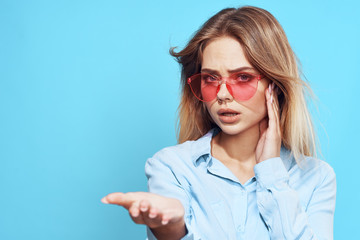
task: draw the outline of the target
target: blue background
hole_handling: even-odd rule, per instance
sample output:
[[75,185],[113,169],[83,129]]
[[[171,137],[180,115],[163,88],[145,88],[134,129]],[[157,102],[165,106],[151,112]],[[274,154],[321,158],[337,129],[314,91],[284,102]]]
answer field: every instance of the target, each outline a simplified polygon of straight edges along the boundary
[[123,208],[101,204],[100,199],[108,193],[116,191],[146,191],[144,164],[146,159],[162,148],[176,143],[175,132],[176,109],[179,101],[179,66],[167,52],[171,46],[183,47],[192,34],[208,18],[224,7],[235,7],[248,4],[265,8],[277,18],[285,29],[292,47],[302,63],[304,73],[317,96],[316,107],[311,107],[322,147],[322,157],[333,166],[337,175],[338,190],[335,220],[335,239],[359,239],[358,224],[360,195],[359,190],[359,127],[360,21],[358,17],[360,6],[356,1],[313,1],[309,0],[295,1],[168,1],[164,0],[120,1],[113,0],[91,1],[37,1],[0,0],[0,239],[145,239],[145,228],[133,223]]

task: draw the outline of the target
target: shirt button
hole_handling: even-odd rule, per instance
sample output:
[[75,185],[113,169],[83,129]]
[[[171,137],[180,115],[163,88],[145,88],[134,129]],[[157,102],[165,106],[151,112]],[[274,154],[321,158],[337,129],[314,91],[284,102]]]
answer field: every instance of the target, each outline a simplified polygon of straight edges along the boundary
[[243,232],[244,230],[244,226],[243,225],[239,225],[237,228],[238,233],[239,232]]

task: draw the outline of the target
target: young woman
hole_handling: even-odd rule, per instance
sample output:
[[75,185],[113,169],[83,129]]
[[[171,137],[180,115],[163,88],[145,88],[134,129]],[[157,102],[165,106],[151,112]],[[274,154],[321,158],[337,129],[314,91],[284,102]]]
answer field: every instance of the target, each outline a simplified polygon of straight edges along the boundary
[[268,11],[254,7],[243,7],[238,9],[229,8],[221,11],[209,19],[196,33],[185,48],[179,52],[171,51],[182,67],[182,97],[179,110],[180,128],[178,145],[161,150],[147,161],[145,170],[148,178],[149,192],[113,193],[101,199],[105,203],[117,204],[126,208],[134,222],[147,225],[148,239],[262,239],[332,239],[336,189],[335,173],[328,164],[315,158],[315,139],[311,119],[306,105],[305,94],[309,89],[300,77],[295,57],[282,28],[275,18]]

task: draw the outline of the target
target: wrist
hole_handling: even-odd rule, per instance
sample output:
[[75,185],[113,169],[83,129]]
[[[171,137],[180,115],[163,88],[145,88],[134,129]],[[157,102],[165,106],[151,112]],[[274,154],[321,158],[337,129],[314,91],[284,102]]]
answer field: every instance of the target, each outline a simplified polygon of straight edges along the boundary
[[158,227],[154,228],[150,228],[154,235],[158,240],[163,240],[161,239],[168,240],[178,240],[182,238],[187,234],[187,230],[186,228],[184,219],[183,218],[179,221],[174,223],[171,223],[171,222],[163,226]]

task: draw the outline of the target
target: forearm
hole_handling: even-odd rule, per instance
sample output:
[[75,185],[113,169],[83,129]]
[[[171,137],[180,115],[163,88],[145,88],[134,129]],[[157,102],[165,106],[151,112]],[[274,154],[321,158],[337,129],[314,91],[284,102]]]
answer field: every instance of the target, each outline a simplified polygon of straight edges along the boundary
[[258,179],[257,194],[259,212],[262,216],[266,224],[273,239],[309,239],[332,239],[333,225],[333,219],[335,203],[336,184],[334,172],[329,168],[323,170],[328,174],[323,174],[319,168],[316,171],[317,174],[323,175],[313,189],[310,200],[307,204],[306,209],[302,205],[297,191],[291,188],[288,182],[288,175],[280,159],[271,159],[261,165],[257,166],[255,170]]

